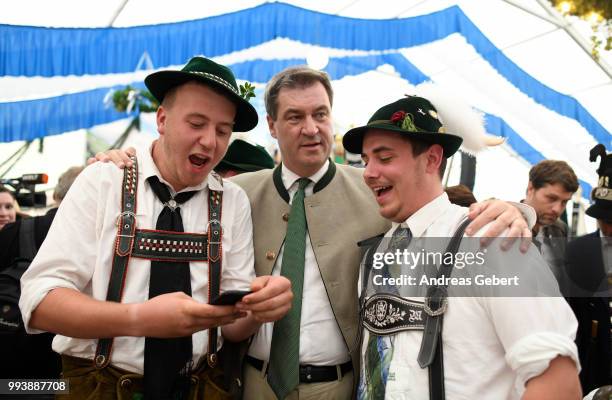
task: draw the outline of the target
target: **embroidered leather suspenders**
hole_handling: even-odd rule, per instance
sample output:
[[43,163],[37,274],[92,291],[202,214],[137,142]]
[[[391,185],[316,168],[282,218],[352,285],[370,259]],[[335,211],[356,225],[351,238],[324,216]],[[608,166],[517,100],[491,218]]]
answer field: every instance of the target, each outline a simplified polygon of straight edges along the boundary
[[[364,270],[361,278],[360,313],[360,320],[362,327],[368,330],[371,334],[382,335],[388,335],[409,330],[424,330],[418,357],[418,362],[421,368],[429,367],[429,400],[445,400],[442,334],[442,324],[444,313],[447,307],[447,285],[429,286],[423,304],[405,299],[395,294],[379,293],[372,296],[366,300],[366,291],[373,263],[374,254],[383,238],[382,235],[362,241],[358,246],[367,247],[365,255]],[[444,253],[454,254],[458,251],[465,229],[470,221],[466,219],[459,226],[450,241]],[[437,280],[443,276],[449,277],[454,267],[454,263],[442,263],[438,269]],[[402,315],[402,318],[395,318],[395,314]]]
[[[423,368],[429,367],[429,391],[431,400],[445,400],[445,395],[443,353],[442,332],[443,317],[448,304],[447,291],[447,285],[435,285],[428,288],[424,304],[424,310],[427,315],[420,350],[417,359],[420,367]],[[455,260],[455,255],[459,248],[465,230],[471,221],[467,219],[462,222],[447,246],[445,253],[449,253],[453,254],[452,260]],[[437,277],[439,282],[441,277],[450,277],[454,266],[454,262],[443,263],[439,266]]]
[[[222,262],[222,229],[221,224],[222,192],[209,189],[208,206],[209,210],[207,232],[204,234],[136,229],[136,208],[138,177],[137,161],[134,156],[132,167],[125,169],[122,187],[122,210],[117,219],[117,236],[115,241],[113,263],[106,300],[117,302],[121,301],[129,259],[133,257],[145,259],[183,262],[198,261],[208,262],[209,268],[208,301],[219,294],[220,286]],[[99,340],[94,361],[96,368],[100,369],[106,367],[110,361],[110,355],[112,350],[113,338],[103,338]],[[209,366],[214,367],[217,362],[217,328],[212,328],[207,331],[209,336],[207,360]]]

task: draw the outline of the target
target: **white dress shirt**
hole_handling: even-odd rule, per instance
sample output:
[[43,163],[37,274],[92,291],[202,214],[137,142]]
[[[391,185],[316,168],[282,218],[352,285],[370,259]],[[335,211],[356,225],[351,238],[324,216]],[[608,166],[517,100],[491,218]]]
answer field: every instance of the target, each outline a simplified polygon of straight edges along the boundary
[[[113,164],[95,163],[84,170],[76,180],[61,204],[47,236],[36,257],[21,279],[22,292],[19,304],[27,331],[32,334],[41,332],[29,327],[31,313],[53,288],[71,288],[99,300],[105,300],[112,266],[113,249],[117,231],[115,223],[120,211],[123,172]],[[211,175],[201,184],[182,191],[200,190],[197,194],[180,206],[185,232],[206,233],[208,218],[208,188],[223,191],[222,215],[221,220],[223,229],[222,248],[222,270],[221,291],[233,289],[247,289],[254,278],[252,228],[249,203],[245,192],[235,184],[225,181],[223,186]],[[157,198],[145,179],[156,174],[165,184],[149,152],[143,149],[138,159],[137,229],[154,229],[163,205]],[[122,298],[122,303],[141,303],[148,300],[150,269],[150,260],[130,258]],[[143,373],[144,337],[118,337],[114,339],[111,362],[114,366],[138,373]],[[52,346],[56,352],[82,358],[93,359],[98,341],[91,339],[79,339],[56,335]],[[208,262],[190,262],[192,297],[199,302],[207,303],[208,275]],[[208,331],[200,331],[193,335],[193,359],[195,364],[207,352]]]
[[[450,400],[461,399],[483,399],[500,400],[521,398],[527,381],[545,371],[550,361],[558,355],[568,356],[579,366],[577,350],[573,341],[578,323],[563,297],[553,297],[449,297],[447,310],[444,315],[442,334],[446,398]],[[411,330],[392,335],[393,345],[393,357],[390,364],[385,395],[385,399],[429,400],[428,370],[419,367],[417,360],[423,334],[423,330]],[[414,238],[435,237],[451,238],[469,210],[450,203],[447,194],[443,193],[420,209],[405,221]],[[536,266],[549,276],[549,280],[554,284],[554,278],[533,245],[528,254],[539,258],[540,263]],[[362,348],[362,369],[364,368],[369,332],[364,329]],[[385,236],[391,236],[399,224],[394,223],[392,228]],[[412,300],[423,303],[424,297],[408,297]],[[480,236],[487,230],[486,225],[475,236]],[[364,393],[362,380],[359,393]]]
[[[308,234],[306,238],[305,263],[300,330],[300,345],[299,356],[300,364],[321,365],[334,365],[341,364],[350,360],[348,349],[333,313]],[[273,329],[273,323],[265,323],[254,337],[248,354],[260,360],[268,361],[270,352]],[[287,169],[283,163],[281,176],[284,185],[292,199],[298,188],[297,180],[301,177]],[[313,175],[308,178],[312,181],[305,187],[305,196],[313,195],[313,186],[326,174],[329,164],[328,160],[323,167]],[[283,252],[281,248],[271,275],[280,275]]]

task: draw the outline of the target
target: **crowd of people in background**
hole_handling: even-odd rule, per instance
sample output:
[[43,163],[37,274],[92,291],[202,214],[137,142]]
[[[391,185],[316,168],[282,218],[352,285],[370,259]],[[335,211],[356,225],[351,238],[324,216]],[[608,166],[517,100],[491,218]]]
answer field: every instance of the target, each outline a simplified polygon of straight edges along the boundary
[[[68,222],[68,213],[53,223],[57,209],[84,216],[91,205],[73,193],[68,206],[61,205],[75,179],[81,191],[85,185],[129,179],[113,165],[87,167],[85,177],[78,177],[85,167],[72,167],[60,177],[54,192],[54,205],[44,216],[30,217],[21,212],[13,191],[0,186],[0,353],[8,355],[0,368],[0,378],[58,378],[64,364],[64,376],[107,357],[91,371],[111,371],[109,387],[75,378],[74,385],[111,399],[116,385],[127,393],[145,393],[146,398],[195,398],[193,379],[207,380],[197,390],[208,390],[206,398],[244,397],[245,399],[341,398],[380,399],[411,390],[398,374],[434,366],[436,350],[434,342],[431,361],[417,364],[416,352],[405,348],[420,337],[399,329],[379,335],[361,325],[368,286],[359,287],[367,257],[356,243],[370,237],[362,247],[376,249],[383,234],[392,241],[402,232],[408,244],[413,237],[443,230],[446,236],[463,235],[458,224],[468,215],[477,218],[467,229],[473,234],[488,223],[489,230],[484,236],[497,236],[508,229],[513,236],[530,238],[566,297],[548,301],[559,321],[548,324],[538,301],[529,304],[530,320],[514,315],[507,303],[486,304],[518,324],[531,320],[528,328],[555,344],[522,344],[545,363],[528,372],[528,356],[507,355],[515,362],[506,372],[486,374],[492,390],[515,392],[511,384],[532,381],[531,395],[564,388],[567,398],[576,398],[573,376],[584,394],[612,385],[612,155],[601,145],[592,150],[591,161],[600,156],[599,178],[587,213],[598,221],[598,231],[581,237],[571,237],[563,212],[580,185],[575,173],[566,161],[544,160],[530,168],[525,192],[517,205],[496,200],[478,203],[469,187],[458,184],[438,193],[447,157],[458,150],[462,138],[444,130],[444,114],[427,100],[412,96],[379,108],[367,125],[351,130],[343,140],[363,161],[333,153],[331,108],[334,96],[327,75],[309,68],[287,68],[272,79],[266,90],[266,111],[272,136],[278,140],[282,161],[276,160],[262,147],[241,139],[229,140],[235,115],[234,130],[250,130],[258,122],[254,109],[239,94],[231,70],[197,56],[180,71],[163,71],[145,81],[162,105],[157,118],[160,139],[151,148],[99,155],[101,161],[113,161],[129,170],[138,166],[149,175],[135,184],[147,199],[139,206],[152,216],[151,232],[171,230],[160,225],[161,214],[179,215],[181,235],[191,225],[194,232],[208,232],[214,219],[223,224],[223,273],[229,274],[227,281],[217,277],[223,290],[251,287],[242,304],[200,309],[195,322],[179,333],[148,325],[139,331],[120,320],[102,335],[75,336],[79,328],[66,322],[71,308],[65,304],[92,301],[86,307],[102,314],[101,320],[119,315],[101,289],[108,285],[110,264],[122,262],[110,257],[119,220],[119,236],[142,235],[136,228],[136,211],[126,210],[126,192],[98,193],[95,215],[82,226],[74,226],[70,243],[65,231],[52,224]],[[185,361],[215,347],[210,340],[217,326],[224,325],[225,348],[252,336],[251,342],[233,347],[242,358],[230,373],[208,357],[207,363]],[[148,271],[143,287],[140,276],[128,275],[127,295],[134,303],[148,304],[148,319],[170,319],[170,308],[163,314],[149,291]],[[155,352],[188,354],[176,362],[186,366],[160,377],[153,374]],[[226,207],[214,218],[180,196],[185,188],[220,193],[223,200],[199,193],[210,215],[215,201]],[[89,242],[82,266],[79,254],[72,257],[49,247],[78,248],[81,239],[104,235],[108,250]],[[191,285],[201,290],[216,279],[212,276],[191,278],[192,283],[161,290],[158,299],[179,290],[191,296]],[[503,352],[509,350],[501,339],[498,347],[489,344],[503,333],[492,331],[470,339],[476,343],[485,339],[491,347],[501,351],[501,359],[491,356],[486,365],[504,365]],[[131,348],[125,357],[101,353],[98,338],[117,336],[118,349]],[[415,355],[414,365],[385,364],[386,349]],[[34,257],[24,253],[24,237],[31,234],[34,255],[51,232],[52,242],[28,269]],[[186,273],[189,278],[189,262],[213,260],[177,258],[168,276]],[[453,377],[461,354],[445,349],[447,376]],[[178,338],[168,347],[153,345],[152,336]],[[485,313],[474,318],[485,327],[501,323]],[[429,390],[426,374],[415,396],[425,399]],[[451,383],[441,390],[451,394],[472,393]],[[149,254],[135,256],[141,264],[161,261]],[[24,294],[20,304],[17,282],[25,272]],[[185,139],[185,132],[198,132],[196,145]],[[176,307],[180,299],[165,297],[166,307]],[[468,303],[451,300],[449,308],[461,309]],[[177,103],[192,112],[178,118]],[[187,373],[193,378],[181,387],[176,382]],[[298,272],[287,272],[285,265],[300,265]],[[411,168],[394,172],[394,162]],[[196,101],[211,102],[211,108],[202,109]],[[99,320],[83,330],[100,329]],[[427,221],[419,222],[412,216],[427,215]],[[465,376],[465,386],[478,377]],[[400,143],[411,143],[404,154]],[[428,187],[410,174],[419,174]],[[157,190],[150,177],[159,177]],[[453,315],[444,320],[453,327]],[[229,382],[226,375],[241,377]],[[225,264],[233,260],[237,268]]]

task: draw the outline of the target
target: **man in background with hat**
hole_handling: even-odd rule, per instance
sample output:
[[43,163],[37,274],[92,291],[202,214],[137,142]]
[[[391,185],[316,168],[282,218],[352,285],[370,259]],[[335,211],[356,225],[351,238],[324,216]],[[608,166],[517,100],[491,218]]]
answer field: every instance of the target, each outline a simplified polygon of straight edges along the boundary
[[221,161],[214,169],[218,174],[224,178],[229,178],[233,176],[248,172],[253,172],[265,169],[270,169],[274,168],[274,161],[264,147],[256,144],[252,144],[243,139],[234,139],[230,145],[224,157]]
[[[138,160],[124,173],[112,165],[97,163],[82,171],[60,207],[50,231],[37,256],[23,277],[20,304],[24,322],[29,333],[55,332],[54,350],[62,354],[64,377],[70,380],[70,392],[65,398],[130,398],[144,392],[145,399],[227,398],[229,394],[223,390],[215,349],[223,343],[216,339],[219,325],[224,337],[236,341],[249,337],[263,323],[281,318],[290,307],[291,297],[290,283],[286,278],[265,276],[255,278],[253,270],[252,229],[248,200],[243,190],[230,182],[224,182],[211,171],[225,154],[232,131],[248,131],[257,124],[257,112],[241,94],[229,68],[202,57],[195,57],[180,71],[162,71],[151,74],[144,81],[161,105],[156,113],[159,136],[149,150],[141,149]],[[233,305],[217,306],[209,304],[210,294],[219,291],[248,288],[254,292],[243,298],[240,310]]]
[[566,256],[568,281],[565,289],[568,302],[575,313],[579,324],[576,338],[582,367],[580,377],[584,393],[587,393],[598,387],[612,384],[611,320],[612,281],[612,187],[609,183],[612,179],[612,154],[608,154],[603,144],[598,144],[590,151],[590,159],[593,163],[600,156],[600,164],[597,170],[599,177],[598,185],[593,191],[592,196],[594,203],[586,210],[586,214],[597,219],[598,231],[579,237],[568,243]]
[[[496,288],[463,292],[463,297],[453,296],[456,284],[440,283],[421,283],[421,277],[471,277],[473,265],[453,269],[453,263],[432,265],[421,263],[413,268],[399,262],[387,261],[387,256],[413,247],[415,254],[434,238],[452,238],[445,253],[456,254],[467,222],[468,209],[450,203],[441,183],[446,161],[461,145],[463,138],[484,131],[484,127],[471,125],[465,121],[474,112],[467,107],[448,109],[432,105],[445,103],[411,95],[384,106],[376,111],[365,126],[352,129],[343,137],[344,148],[353,153],[361,153],[365,164],[364,180],[375,198],[381,215],[393,223],[384,240],[373,238],[366,241],[369,248],[362,262],[360,282],[363,335],[361,351],[361,374],[357,398],[363,399],[405,398],[418,399],[576,399],[581,397],[577,374],[578,356],[573,340],[577,322],[562,297],[501,297]],[[508,257],[527,257],[539,287],[547,281],[558,291],[555,281],[544,261],[533,247],[523,256],[514,247],[497,259],[501,271],[512,266]],[[481,249],[478,244],[463,238],[461,249]],[[489,253],[481,269],[486,272],[491,266]],[[384,254],[385,263],[382,267],[372,262]],[[414,284],[403,281],[406,275],[416,279]],[[483,297],[483,293],[492,293],[498,297]],[[459,119],[450,118],[452,113],[459,114]]]

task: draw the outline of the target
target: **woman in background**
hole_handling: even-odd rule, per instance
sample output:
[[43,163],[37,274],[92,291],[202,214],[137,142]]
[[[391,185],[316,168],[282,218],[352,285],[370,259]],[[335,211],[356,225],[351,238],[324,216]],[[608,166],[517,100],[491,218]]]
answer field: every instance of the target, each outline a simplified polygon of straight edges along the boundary
[[6,187],[0,186],[0,229],[2,229],[5,225],[10,223],[15,222],[17,210],[16,209],[16,201],[14,196],[12,192],[8,189]]

